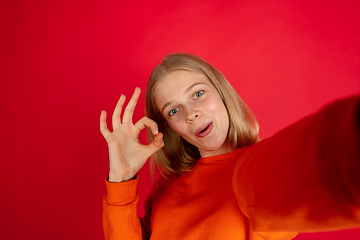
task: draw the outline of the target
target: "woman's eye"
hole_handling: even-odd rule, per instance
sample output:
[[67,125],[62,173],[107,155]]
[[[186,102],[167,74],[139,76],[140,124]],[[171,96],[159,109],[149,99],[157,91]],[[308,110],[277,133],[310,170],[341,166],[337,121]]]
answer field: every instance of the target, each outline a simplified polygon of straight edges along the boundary
[[180,110],[178,109],[173,109],[169,111],[168,115],[171,116],[175,114]]
[[200,97],[203,93],[205,91],[201,90],[197,92],[196,92],[194,96],[194,98],[196,98]]

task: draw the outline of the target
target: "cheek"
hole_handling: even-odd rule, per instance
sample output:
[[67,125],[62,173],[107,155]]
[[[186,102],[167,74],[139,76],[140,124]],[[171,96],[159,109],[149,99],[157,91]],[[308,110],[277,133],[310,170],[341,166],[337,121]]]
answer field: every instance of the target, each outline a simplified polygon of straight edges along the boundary
[[182,126],[182,124],[180,122],[174,121],[170,123],[169,124],[169,125],[173,131],[174,131],[180,135],[181,135],[184,133],[180,130],[184,130],[184,126]]
[[220,111],[223,115],[225,112],[227,113],[226,109],[220,97],[214,97],[209,99],[208,98],[206,106],[208,111],[214,112],[219,115]]
[[220,99],[220,102],[216,102],[216,104],[214,104],[214,110],[217,116],[221,118],[219,119],[221,123],[223,130],[227,132],[229,128],[229,118],[228,113],[224,104]]

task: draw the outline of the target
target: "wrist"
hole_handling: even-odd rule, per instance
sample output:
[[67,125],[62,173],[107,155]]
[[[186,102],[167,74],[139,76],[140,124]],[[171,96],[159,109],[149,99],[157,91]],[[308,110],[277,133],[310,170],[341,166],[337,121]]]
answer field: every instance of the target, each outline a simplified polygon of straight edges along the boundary
[[108,181],[114,183],[130,181],[131,180],[136,179],[136,174],[131,176],[118,176],[111,171],[109,171]]

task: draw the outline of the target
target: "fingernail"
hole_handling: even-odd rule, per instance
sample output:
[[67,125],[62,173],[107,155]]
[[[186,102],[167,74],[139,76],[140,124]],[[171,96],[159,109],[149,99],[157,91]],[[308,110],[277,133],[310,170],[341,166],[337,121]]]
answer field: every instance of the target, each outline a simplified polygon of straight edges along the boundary
[[155,131],[155,135],[159,134],[158,133],[158,129],[156,127]]

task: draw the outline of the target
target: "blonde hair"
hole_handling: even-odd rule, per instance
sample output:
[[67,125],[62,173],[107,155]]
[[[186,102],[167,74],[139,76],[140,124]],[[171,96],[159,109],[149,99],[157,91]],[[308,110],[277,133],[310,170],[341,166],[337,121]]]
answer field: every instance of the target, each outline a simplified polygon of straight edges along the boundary
[[[208,79],[218,92],[225,106],[229,116],[229,128],[226,140],[231,147],[235,149],[254,144],[258,139],[259,128],[258,123],[254,115],[236,91],[219,71],[203,59],[197,56],[186,53],[174,53],[165,57],[160,64],[155,67],[152,72],[149,79],[146,90],[145,103],[145,112],[146,116],[153,120],[158,124],[159,132],[163,132],[164,147],[151,156],[151,169],[152,175],[157,167],[164,176],[170,176],[174,174],[180,174],[192,170],[201,156],[197,148],[182,138],[166,124],[166,121],[157,107],[155,103],[154,92],[157,85],[168,73],[178,70],[186,70],[200,73]],[[154,136],[148,128],[148,136],[149,142],[153,142]]]

